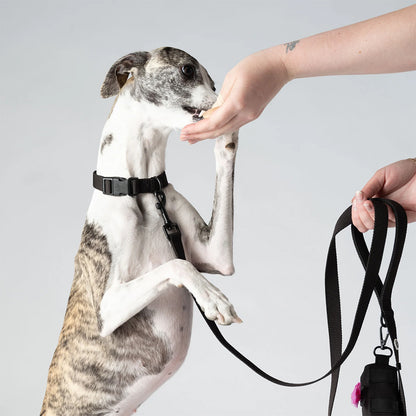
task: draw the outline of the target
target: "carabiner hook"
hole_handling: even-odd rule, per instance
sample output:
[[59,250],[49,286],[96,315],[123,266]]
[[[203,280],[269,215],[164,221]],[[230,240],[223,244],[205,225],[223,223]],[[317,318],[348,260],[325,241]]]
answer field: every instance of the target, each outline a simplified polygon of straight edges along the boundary
[[380,327],[380,345],[381,349],[385,349],[386,347],[387,341],[389,337],[389,333],[387,329],[386,332],[386,334],[383,333],[383,328],[388,328],[382,324]]

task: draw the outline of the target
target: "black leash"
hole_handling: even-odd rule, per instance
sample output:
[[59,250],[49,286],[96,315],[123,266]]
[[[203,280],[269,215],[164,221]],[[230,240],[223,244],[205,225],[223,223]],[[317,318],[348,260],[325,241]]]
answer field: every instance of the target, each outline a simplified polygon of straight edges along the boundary
[[[325,276],[326,298],[331,357],[331,369],[325,374],[317,379],[302,383],[291,383],[276,378],[265,372],[244,356],[225,339],[216,324],[207,318],[196,301],[195,302],[205,321],[215,336],[225,348],[260,376],[273,383],[288,387],[298,387],[313,384],[332,374],[328,414],[331,416],[336,393],[339,375],[339,368],[351,353],[359,336],[373,291],[377,294],[382,313],[382,320],[385,324],[392,339],[403,404],[405,403],[400,373],[401,367],[398,348],[397,334],[393,311],[391,307],[391,294],[402,252],[407,228],[407,218],[405,212],[401,206],[393,201],[381,199],[372,199],[376,214],[374,233],[370,253],[368,250],[362,234],[352,225],[350,207],[342,214],[335,227],[328,252]],[[362,291],[357,308],[349,341],[342,353],[341,311],[335,240],[338,233],[351,225],[355,245],[366,271]],[[177,257],[185,260],[185,255],[182,243],[179,227],[168,218],[165,208],[165,199],[163,190],[155,193],[158,202],[156,206],[161,212],[165,223],[164,227],[166,235],[171,243]],[[381,264],[386,239],[388,223],[388,215],[387,206],[391,206],[396,218],[396,236],[390,263],[384,285],[378,275]],[[385,349],[385,342],[383,338],[381,348]]]
[[[368,249],[363,236],[352,223],[351,216],[351,207],[344,211],[336,223],[328,251],[325,274],[325,288],[328,328],[330,344],[331,369],[322,376],[314,380],[301,383],[291,383],[273,377],[262,370],[233,347],[223,336],[216,324],[207,318],[196,301],[197,306],[207,324],[220,343],[237,358],[259,375],[272,383],[288,387],[299,387],[313,384],[331,375],[331,386],[328,411],[329,416],[332,412],[338,383],[340,367],[353,350],[361,330],[372,294],[376,293],[381,311],[380,348],[385,349],[388,336],[392,341],[399,383],[399,390],[402,404],[401,415],[406,415],[406,410],[402,382],[400,373],[401,367],[399,359],[399,347],[397,339],[397,331],[391,303],[391,295],[403,249],[407,227],[407,218],[404,209],[396,202],[376,197],[373,201],[375,212],[375,225],[370,251]],[[353,240],[365,271],[365,275],[361,293],[357,307],[351,332],[347,345],[342,352],[341,308],[336,250],[336,235],[351,225]],[[101,177],[94,172],[94,187],[104,192],[107,181],[127,183],[120,194],[120,188],[113,188],[117,192],[108,192],[109,195],[131,195],[129,182],[146,181],[146,186],[141,188],[140,182],[136,184],[136,189],[147,189],[141,192],[153,192],[157,200],[156,208],[160,210],[164,223],[163,227],[167,238],[170,242],[177,257],[186,260],[185,254],[178,225],[170,220],[165,208],[166,198],[162,188],[167,185],[167,180],[164,172],[157,177],[146,179],[131,178]],[[388,212],[387,207],[391,207],[396,219],[395,239],[390,262],[384,282],[380,279],[379,274],[386,240],[388,224]],[[388,335],[383,335],[383,328],[388,329]],[[97,188],[96,181],[102,184],[101,188]]]

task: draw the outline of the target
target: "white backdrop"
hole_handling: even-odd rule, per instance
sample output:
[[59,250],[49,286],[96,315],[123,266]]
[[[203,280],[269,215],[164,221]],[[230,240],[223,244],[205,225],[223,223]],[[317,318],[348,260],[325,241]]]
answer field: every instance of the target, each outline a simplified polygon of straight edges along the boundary
[[[0,358],[0,414],[9,416],[38,415],[45,390],[48,367],[57,342],[72,279],[73,262],[91,193],[91,172],[95,167],[100,132],[113,102],[99,98],[99,88],[110,65],[125,53],[165,46],[175,46],[192,54],[207,68],[219,87],[227,71],[246,55],[263,48],[369,18],[408,5],[405,0],[332,0],[182,1],[25,1],[3,1],[0,20],[2,145],[0,185],[1,203]],[[329,361],[324,300],[323,276],[327,246],[337,217],[346,208],[354,194],[378,167],[403,158],[415,156],[415,72],[389,75],[332,77],[297,80],[286,86],[258,120],[241,129],[236,174],[235,209],[235,277],[210,277],[231,299],[245,324],[224,329],[223,333],[254,361],[279,377],[297,382],[317,377],[328,369]],[[326,415],[329,381],[303,389],[288,389],[269,384],[252,373],[219,346],[199,316],[195,315],[193,339],[187,360],[179,372],[141,407],[140,415],[233,415]],[[168,147],[167,170],[169,179],[209,220],[215,175],[212,140],[191,146],[178,140],[178,134],[173,134]],[[416,227],[412,224],[394,295],[409,412],[416,412],[416,371],[414,321]],[[334,416],[361,414],[351,406],[349,396],[378,340],[378,316],[374,301],[357,347],[342,369]],[[340,264],[345,333],[349,331],[363,275],[352,249],[348,231],[340,239]]]

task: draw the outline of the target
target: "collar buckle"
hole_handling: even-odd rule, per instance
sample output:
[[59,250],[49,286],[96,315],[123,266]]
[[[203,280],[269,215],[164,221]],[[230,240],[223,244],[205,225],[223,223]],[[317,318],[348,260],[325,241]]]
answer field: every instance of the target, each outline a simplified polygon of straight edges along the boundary
[[103,177],[102,180],[102,191],[104,195],[121,196],[126,195],[128,194],[127,190],[128,184],[128,182],[126,178],[116,177]]

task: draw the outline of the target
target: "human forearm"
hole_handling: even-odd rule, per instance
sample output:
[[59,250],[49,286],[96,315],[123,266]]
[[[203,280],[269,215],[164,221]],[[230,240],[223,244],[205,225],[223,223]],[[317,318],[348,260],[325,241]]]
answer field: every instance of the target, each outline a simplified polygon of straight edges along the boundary
[[363,74],[398,72],[407,71],[416,69],[416,4],[409,7],[365,21],[326,32],[302,39],[298,43],[281,45],[274,47],[279,58],[284,61],[290,79],[308,77],[330,75]]
[[288,81],[297,78],[331,75],[370,74],[416,70],[416,5],[414,5],[385,15],[299,40],[260,51],[248,56],[237,64],[227,75],[222,86],[221,93],[224,103],[209,119],[187,126],[182,130],[181,139],[193,143],[203,139],[217,137],[222,134],[233,131],[258,117],[269,102]]

